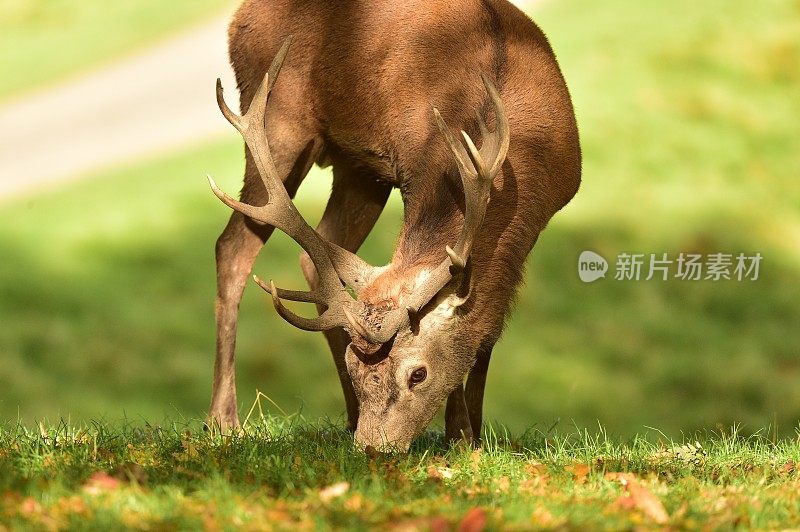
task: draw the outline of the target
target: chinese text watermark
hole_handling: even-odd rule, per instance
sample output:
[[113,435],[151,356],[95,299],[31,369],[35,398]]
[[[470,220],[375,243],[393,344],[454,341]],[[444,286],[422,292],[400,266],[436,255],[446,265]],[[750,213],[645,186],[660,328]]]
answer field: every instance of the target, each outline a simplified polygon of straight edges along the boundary
[[[682,253],[671,255],[667,253],[621,253],[615,258],[613,279],[617,281],[662,280],[676,279],[686,281],[755,281],[759,278],[762,254],[730,253],[717,252],[708,254]],[[583,251],[578,258],[578,275],[583,282],[589,283],[605,277],[609,269],[609,263],[604,257],[592,251]]]

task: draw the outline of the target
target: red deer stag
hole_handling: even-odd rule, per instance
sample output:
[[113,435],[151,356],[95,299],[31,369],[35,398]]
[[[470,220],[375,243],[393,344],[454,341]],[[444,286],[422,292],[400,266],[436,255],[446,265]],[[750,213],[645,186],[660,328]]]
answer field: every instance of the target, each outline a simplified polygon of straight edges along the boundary
[[[580,183],[581,159],[576,123],[568,91],[551,48],[540,29],[507,0],[245,0],[230,25],[230,54],[241,96],[242,117],[235,114],[225,105],[220,84],[216,89],[220,109],[246,140],[246,169],[240,202],[211,185],[215,194],[234,211],[216,246],[218,292],[216,301],[217,347],[209,421],[225,429],[238,425],[234,369],[234,351],[239,302],[257,254],[276,226],[302,245],[301,265],[312,291],[285,290],[255,278],[271,294],[278,313],[295,327],[326,334],[346,400],[348,425],[360,446],[407,448],[445,402],[446,437],[470,440],[480,434],[484,389],[490,356],[523,275],[525,259],[550,218],[574,196]],[[372,267],[354,255],[372,228],[394,186],[402,190],[404,221],[394,255],[388,266]],[[290,199],[313,164],[333,165],[333,191],[317,229],[309,227]],[[320,316],[306,319],[285,308],[281,300],[316,303]]]

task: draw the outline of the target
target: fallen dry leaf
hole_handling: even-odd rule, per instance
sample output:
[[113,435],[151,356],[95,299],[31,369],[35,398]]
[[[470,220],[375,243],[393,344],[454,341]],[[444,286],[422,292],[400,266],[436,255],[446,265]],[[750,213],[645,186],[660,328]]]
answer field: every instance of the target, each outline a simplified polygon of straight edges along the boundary
[[62,497],[57,500],[53,506],[53,511],[59,515],[84,514],[88,512],[86,505],[80,496],[75,495],[67,497]]
[[542,476],[547,474],[548,470],[547,466],[537,461],[533,461],[527,464],[526,464],[524,468],[525,472],[534,477],[538,476]]
[[345,501],[344,506],[347,510],[354,512],[358,512],[362,507],[364,502],[362,497],[358,493],[349,498]]
[[530,476],[520,482],[518,489],[521,493],[525,493],[531,495],[544,495],[550,479],[547,466],[536,461],[525,464],[524,470]]
[[496,480],[495,487],[495,493],[508,493],[510,486],[510,480],[508,476],[503,476]]
[[319,495],[320,499],[324,502],[328,502],[345,494],[349,489],[351,485],[347,482],[338,482],[338,483],[331,485],[320,490]]
[[96,472],[91,476],[83,486],[83,490],[90,495],[97,495],[103,492],[111,491],[117,489],[121,484],[120,480],[111,476],[104,472]]
[[452,479],[454,475],[454,471],[452,469],[445,467],[439,467],[432,465],[430,465],[427,470],[427,474],[429,479],[441,481],[442,480],[447,480]]
[[618,480],[625,490],[625,495],[623,495],[613,503],[613,507],[626,510],[637,509],[658,524],[664,524],[669,521],[669,515],[660,500],[646,488],[640,484],[636,477],[632,474],[626,473],[610,473],[605,476],[610,480]]
[[479,472],[483,452],[482,448],[478,448],[473,450],[470,456],[470,463],[473,473]]
[[481,508],[473,508],[467,512],[459,524],[458,529],[459,532],[481,532],[485,528],[487,520],[487,515],[485,510]]
[[542,496],[546,495],[548,486],[550,479],[550,475],[543,475],[526,479],[521,482],[518,489],[521,492],[529,495]]
[[430,532],[448,532],[452,530],[451,523],[442,517],[434,517],[432,518],[420,518],[405,520],[393,523],[388,529],[392,532],[419,532],[423,531]]
[[569,466],[565,467],[565,470],[572,473],[575,478],[575,482],[578,484],[584,484],[591,469],[588,465],[580,463],[576,463]]
[[42,509],[41,505],[37,501],[31,497],[28,497],[21,503],[19,508],[20,512],[24,515],[31,515],[41,513]]
[[633,498],[628,493],[624,493],[624,494],[620,496],[612,503],[611,507],[615,510],[630,511],[636,509],[636,504]]
[[284,524],[284,525],[292,522],[292,517],[290,513],[285,510],[281,510],[271,509],[266,511],[266,517],[269,523],[274,524],[272,525]]

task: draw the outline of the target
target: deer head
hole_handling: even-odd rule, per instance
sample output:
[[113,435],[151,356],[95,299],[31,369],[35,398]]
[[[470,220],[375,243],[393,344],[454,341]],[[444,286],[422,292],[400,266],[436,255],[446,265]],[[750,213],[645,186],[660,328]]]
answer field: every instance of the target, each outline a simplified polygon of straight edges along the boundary
[[[223,203],[260,223],[272,225],[292,237],[306,252],[316,268],[319,282],[311,291],[285,290],[254,276],[257,284],[271,294],[276,311],[292,325],[307,331],[323,331],[341,327],[352,337],[345,358],[359,401],[359,418],[355,439],[363,446],[407,449],[414,437],[424,429],[450,392],[460,385],[474,361],[459,352],[457,333],[460,306],[469,298],[469,258],[476,235],[483,221],[493,180],[504,160],[509,146],[509,127],[504,108],[496,88],[487,77],[481,76],[494,107],[496,122],[495,131],[491,133],[479,114],[478,121],[482,137],[480,150],[468,135],[462,131],[463,142],[456,139],[436,108],[432,112],[458,167],[465,198],[464,224],[455,245],[446,247],[443,260],[437,264],[408,271],[398,271],[391,266],[373,267],[350,252],[324,239],[300,215],[285,189],[271,157],[265,122],[265,113],[269,96],[289,47],[290,37],[284,43],[256,93],[246,114],[238,117],[223,101],[221,82],[217,80],[217,102],[224,116],[241,133],[252,155],[268,194],[268,202],[262,206],[249,205],[234,199],[219,189],[209,176],[212,190]],[[324,310],[317,318],[302,317],[286,308],[282,300],[319,304]]]

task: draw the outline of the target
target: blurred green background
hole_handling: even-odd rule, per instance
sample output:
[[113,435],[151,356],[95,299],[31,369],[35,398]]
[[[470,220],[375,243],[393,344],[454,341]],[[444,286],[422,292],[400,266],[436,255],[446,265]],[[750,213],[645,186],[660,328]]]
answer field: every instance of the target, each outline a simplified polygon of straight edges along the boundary
[[[677,0],[670,2],[550,0],[535,9],[535,18],[553,43],[574,98],[584,149],[584,184],[573,202],[554,218],[532,254],[516,312],[494,354],[487,389],[486,416],[518,432],[528,427],[604,427],[624,437],[656,427],[671,435],[740,422],[751,431],[771,424],[781,434],[792,434],[800,418],[800,151],[800,3],[796,0]],[[214,242],[229,213],[209,192],[204,176],[210,172],[228,192],[239,188],[243,164],[240,142],[233,134],[227,139],[94,174],[73,183],[0,204],[0,415],[1,419],[148,420],[182,417],[201,420],[209,401],[214,345]],[[11,1],[0,5],[0,65],[6,74],[0,83],[0,97],[21,92],[120,55],[232,5],[222,0],[163,2]],[[264,293],[250,286],[242,304],[238,349],[239,398],[246,411],[259,388],[284,410],[341,419],[343,406],[334,369],[321,335],[301,332],[280,321]],[[618,253],[760,252],[764,258],[758,282],[659,281],[581,283],[576,274],[577,256],[587,248],[613,259]],[[303,287],[294,243],[277,233],[265,248],[255,270],[281,285]],[[362,252],[372,262],[389,259],[403,206],[396,195]],[[330,182],[329,173],[315,169],[298,192],[299,209],[312,221],[320,216]]]
[[0,64],[5,75],[0,76],[0,99],[74,74],[88,67],[111,62],[135,51],[141,46],[201,20],[232,2],[223,0],[171,0],[167,5],[161,0],[117,0],[110,2],[95,0],[1,0],[0,5]]

